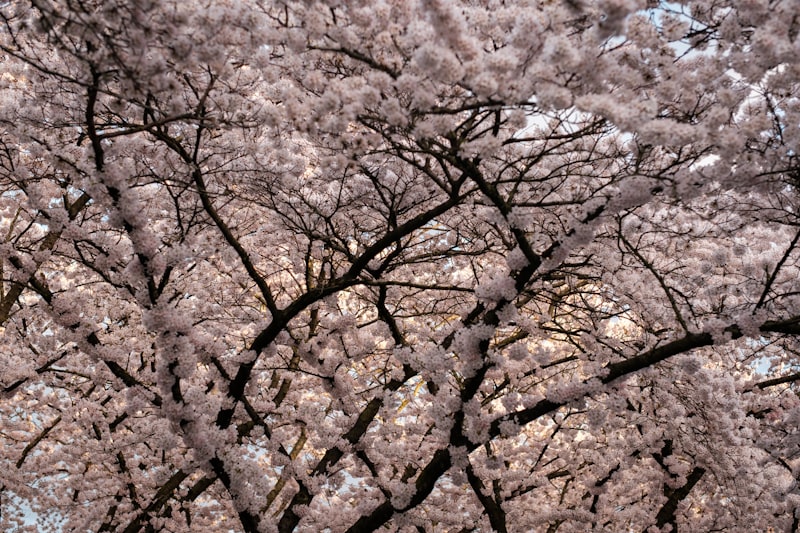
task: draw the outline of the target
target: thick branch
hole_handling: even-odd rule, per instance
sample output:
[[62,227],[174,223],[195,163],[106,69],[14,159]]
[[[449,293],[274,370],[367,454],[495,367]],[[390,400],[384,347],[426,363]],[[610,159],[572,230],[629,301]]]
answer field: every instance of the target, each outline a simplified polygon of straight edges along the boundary
[[16,464],[16,468],[20,469],[29,454],[61,421],[62,417],[59,416],[32,441],[24,448],[22,453]]
[[468,481],[474,492],[484,509],[489,519],[493,530],[499,533],[507,533],[506,519],[506,515],[501,505],[490,496],[484,494],[485,487],[480,478],[476,476],[471,465],[469,465],[466,470]]
[[698,483],[705,473],[705,469],[699,467],[695,467],[687,478],[687,482],[681,487],[670,492],[667,500],[658,513],[656,517],[656,525],[660,528],[667,524],[672,524],[672,533],[678,533],[676,517],[675,515],[679,504],[688,496],[694,486]]

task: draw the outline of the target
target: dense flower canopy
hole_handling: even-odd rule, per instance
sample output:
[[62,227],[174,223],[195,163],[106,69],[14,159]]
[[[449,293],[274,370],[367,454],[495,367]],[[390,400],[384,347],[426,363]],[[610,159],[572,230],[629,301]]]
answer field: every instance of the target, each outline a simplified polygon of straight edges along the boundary
[[11,0],[0,5],[0,332],[0,527],[5,531],[467,532],[472,531],[750,531],[754,524],[779,531],[800,529],[800,249],[800,2],[793,0],[663,2],[638,0],[189,0]]

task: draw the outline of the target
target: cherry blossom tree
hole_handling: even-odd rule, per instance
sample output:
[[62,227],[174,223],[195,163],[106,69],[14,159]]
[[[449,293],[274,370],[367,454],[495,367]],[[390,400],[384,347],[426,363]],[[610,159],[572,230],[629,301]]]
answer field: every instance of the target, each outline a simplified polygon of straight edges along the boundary
[[285,0],[234,1],[14,0],[2,3],[0,141],[0,438],[3,531],[314,531],[648,531],[750,531],[754,524],[779,531],[800,530],[800,345],[800,165],[800,3],[795,0],[664,2],[638,0]]

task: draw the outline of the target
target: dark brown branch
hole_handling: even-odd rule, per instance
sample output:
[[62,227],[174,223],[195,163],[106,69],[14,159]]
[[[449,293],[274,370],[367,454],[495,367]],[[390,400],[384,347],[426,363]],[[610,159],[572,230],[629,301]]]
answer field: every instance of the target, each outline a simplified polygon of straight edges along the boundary
[[660,528],[667,524],[672,524],[672,533],[677,533],[678,531],[676,516],[676,512],[680,502],[687,498],[693,487],[698,483],[705,473],[705,469],[699,467],[695,467],[687,478],[687,482],[682,486],[669,492],[667,501],[659,511],[656,517],[656,525]]
[[792,374],[771,379],[760,382],[756,384],[756,387],[762,389],[787,383],[792,383],[796,381],[800,380],[800,372]]
[[16,464],[16,468],[20,469],[29,454],[62,420],[62,416],[59,416],[32,441],[24,448],[22,453]]
[[466,472],[468,481],[474,492],[484,509],[489,519],[493,530],[499,533],[507,533],[506,518],[506,514],[501,505],[490,496],[483,493],[485,487],[480,478],[476,476],[471,465],[468,465]]

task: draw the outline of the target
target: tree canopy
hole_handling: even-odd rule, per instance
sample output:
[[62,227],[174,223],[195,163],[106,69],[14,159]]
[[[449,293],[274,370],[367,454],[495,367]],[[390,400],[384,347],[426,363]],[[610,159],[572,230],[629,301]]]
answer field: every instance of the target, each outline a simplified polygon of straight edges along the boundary
[[229,531],[432,532],[733,531],[800,529],[800,190],[800,2],[793,0],[663,2],[639,0],[83,0],[13,0],[0,4],[0,469],[0,527],[5,531],[148,532]]

